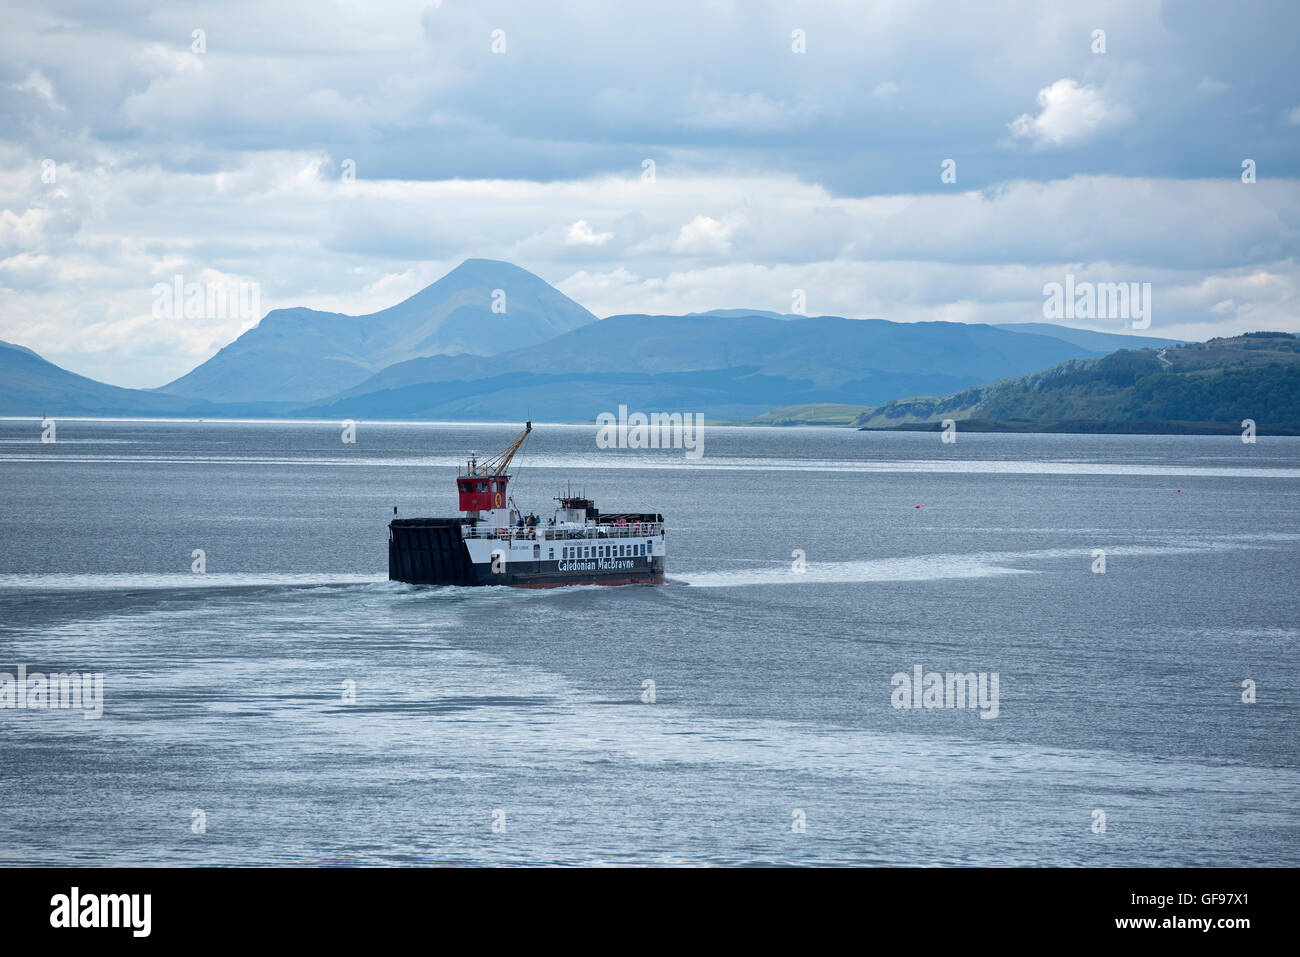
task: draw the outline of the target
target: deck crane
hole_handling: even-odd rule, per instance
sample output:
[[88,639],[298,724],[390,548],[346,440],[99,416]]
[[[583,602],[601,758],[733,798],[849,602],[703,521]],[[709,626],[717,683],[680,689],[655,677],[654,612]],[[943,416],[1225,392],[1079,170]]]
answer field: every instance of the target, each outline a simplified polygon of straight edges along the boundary
[[[504,450],[480,463],[475,453],[471,453],[466,470],[457,479],[461,510],[478,519],[483,511],[506,509],[508,500],[507,486],[511,476],[505,470],[531,431],[531,419],[525,423],[525,430]],[[509,524],[503,511],[496,517],[501,525]]]
[[479,464],[476,458],[472,453],[469,463],[467,475],[497,477],[504,473],[510,462],[531,431],[531,420],[526,422],[524,431],[503,451]]

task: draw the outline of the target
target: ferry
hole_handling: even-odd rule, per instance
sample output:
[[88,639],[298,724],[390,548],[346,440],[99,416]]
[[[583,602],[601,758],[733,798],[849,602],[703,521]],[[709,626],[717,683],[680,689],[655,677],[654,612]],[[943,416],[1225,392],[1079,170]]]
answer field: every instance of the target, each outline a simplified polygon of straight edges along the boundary
[[389,525],[389,580],[413,584],[473,586],[501,585],[531,588],[591,585],[661,584],[664,580],[666,542],[663,517],[660,513],[626,512],[603,514],[588,497],[568,493],[559,497],[551,518],[545,520],[517,508],[509,491],[509,463],[532,430],[531,420],[506,450],[481,462],[472,452],[456,479],[461,516],[442,518],[393,518]]

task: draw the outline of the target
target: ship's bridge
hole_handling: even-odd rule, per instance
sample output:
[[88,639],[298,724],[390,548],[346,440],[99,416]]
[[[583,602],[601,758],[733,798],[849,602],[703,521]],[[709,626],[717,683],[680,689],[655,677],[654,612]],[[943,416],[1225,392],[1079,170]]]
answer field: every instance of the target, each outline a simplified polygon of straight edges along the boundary
[[485,511],[504,508],[507,502],[507,488],[510,475],[501,475],[468,474],[457,477],[460,510],[464,512]]

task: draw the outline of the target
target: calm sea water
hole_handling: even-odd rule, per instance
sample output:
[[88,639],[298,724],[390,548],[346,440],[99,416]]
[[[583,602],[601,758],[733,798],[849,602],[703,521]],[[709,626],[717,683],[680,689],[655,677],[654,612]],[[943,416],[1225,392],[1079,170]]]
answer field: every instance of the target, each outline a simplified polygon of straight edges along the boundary
[[[1300,439],[1053,436],[895,434],[806,429],[709,429],[700,462],[678,452],[597,450],[594,427],[538,426],[517,463],[515,493],[521,507],[541,512],[570,483],[608,509],[663,511],[670,525],[667,586],[533,591],[412,587],[386,582],[386,525],[395,504],[403,516],[455,514],[454,465],[471,449],[492,453],[508,443],[517,426],[360,424],[355,445],[342,444],[338,424],[59,421],[55,444],[41,444],[39,422],[0,421],[0,671],[103,673],[104,713],[0,709],[0,863],[77,864],[750,863],[1300,865],[1297,572],[1300,543]],[[999,716],[982,720],[979,709],[895,709],[892,675],[923,671],[998,673]],[[191,572],[195,548],[206,552],[206,573]],[[1093,573],[1095,548],[1106,550],[1106,573]],[[1257,701],[1242,702],[1244,680],[1255,682]]]

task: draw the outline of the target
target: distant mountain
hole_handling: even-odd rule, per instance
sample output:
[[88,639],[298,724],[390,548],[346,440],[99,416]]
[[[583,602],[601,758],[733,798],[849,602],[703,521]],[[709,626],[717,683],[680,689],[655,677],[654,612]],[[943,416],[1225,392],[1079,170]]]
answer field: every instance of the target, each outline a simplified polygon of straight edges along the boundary
[[948,417],[968,429],[1010,431],[1116,432],[1239,432],[1242,420],[1253,419],[1260,433],[1300,434],[1300,340],[1288,333],[1254,333],[1160,350],[1121,350],[1105,357],[1068,361],[1043,371],[968,389],[944,398],[922,397],[894,400],[863,414],[856,423],[865,429],[935,428]]
[[875,405],[903,394],[943,393],[1095,353],[1053,337],[1007,332],[990,326],[943,322],[909,323],[824,317],[773,318],[747,314],[734,316],[614,316],[537,345],[487,358],[463,355],[422,358],[395,364],[340,395],[303,408],[303,415],[446,417],[493,417],[529,411],[536,417],[587,420],[622,403],[658,410],[687,410],[718,418],[748,418],[778,406],[820,403]]
[[734,421],[727,424],[742,425],[787,426],[853,426],[863,414],[872,410],[863,406],[822,403],[810,403],[774,409],[751,419]]
[[301,308],[272,310],[261,322],[194,370],[161,388],[160,392],[219,402],[310,401],[345,391],[390,365],[422,356],[465,354],[484,356],[535,345],[595,321],[595,316],[532,273],[506,262],[472,258],[406,301],[368,316],[350,316]]
[[[1120,346],[1169,342],[1037,323],[998,326],[944,322],[901,323],[830,316],[810,317],[747,309],[721,309],[687,316],[619,315],[600,320],[531,273],[505,262],[472,258],[404,302],[368,316],[349,316],[300,308],[276,310],[200,366],[157,391],[120,389],[65,372],[22,347],[6,347],[0,382],[0,407],[22,414],[191,414],[205,417],[232,416],[511,419],[524,415],[560,421],[587,421],[622,404],[643,411],[696,411],[710,419],[832,422],[908,395],[948,396],[1071,360],[1096,358]],[[885,418],[905,419],[895,406]]]
[[688,313],[687,316],[712,316],[730,318],[756,316],[779,319],[798,319],[803,317],[796,314],[785,314],[767,310],[751,309],[713,309],[705,311]]
[[1103,332],[1079,329],[1047,322],[999,323],[995,327],[1008,331],[1051,336],[1098,353],[1108,353],[1121,349],[1164,348],[1183,344],[1182,340]]
[[49,362],[25,347],[0,341],[0,414],[14,416],[148,416],[169,415],[201,416],[212,415],[216,409],[212,404],[187,398],[112,386],[75,374]]

